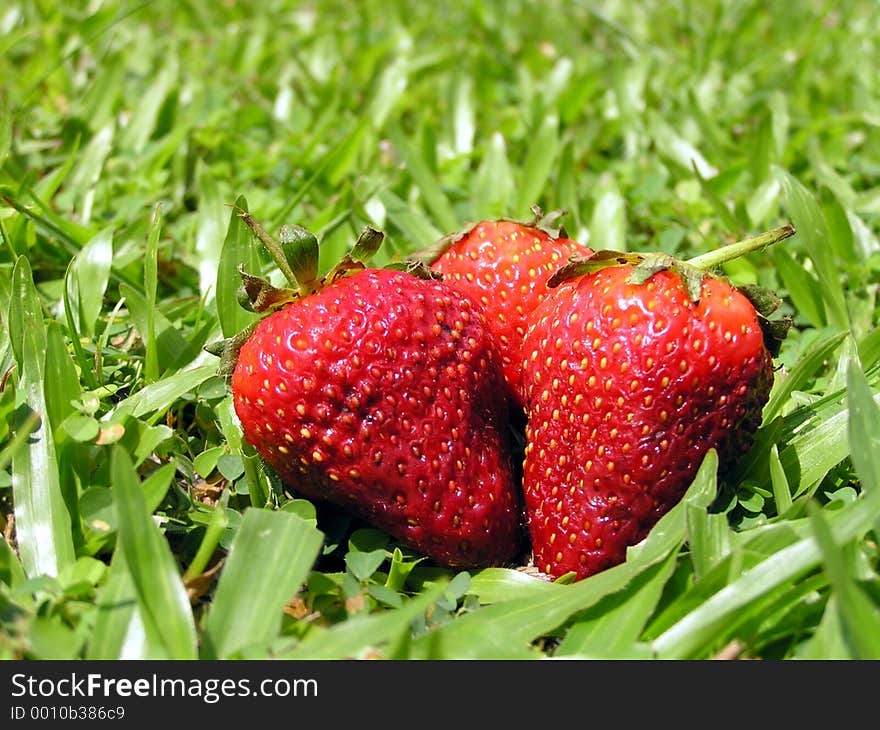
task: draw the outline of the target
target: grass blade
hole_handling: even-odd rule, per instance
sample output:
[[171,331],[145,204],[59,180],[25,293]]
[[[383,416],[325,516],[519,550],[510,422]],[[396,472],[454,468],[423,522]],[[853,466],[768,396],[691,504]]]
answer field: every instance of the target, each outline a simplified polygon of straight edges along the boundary
[[808,512],[814,535],[822,554],[822,561],[837,602],[843,637],[854,659],[867,660],[880,658],[880,612],[874,604],[857,585],[851,573],[840,547],[837,545],[820,510],[815,504],[811,502]]
[[386,208],[388,220],[403,232],[406,239],[403,246],[398,247],[403,250],[417,250],[440,239],[443,234],[436,228],[422,215],[389,190],[385,190],[379,193],[379,199]]
[[586,612],[587,618],[573,625],[555,652],[555,656],[578,655],[582,657],[609,658],[625,657],[631,654],[638,639],[660,600],[664,588],[677,564],[677,555],[673,553],[663,561],[649,567],[635,577],[625,590],[607,597]]
[[122,551],[134,586],[138,605],[147,635],[157,637],[168,657],[174,659],[196,659],[196,633],[190,604],[175,561],[168,544],[148,513],[144,495],[132,463],[127,453],[121,447],[113,447],[110,470],[119,527],[117,549]]
[[156,413],[163,413],[180,397],[216,374],[216,365],[202,365],[188,370],[183,370],[162,379],[141,389],[120,403],[112,413],[114,420],[123,413],[129,413],[137,418]]
[[854,360],[850,361],[847,377],[847,395],[849,410],[848,433],[852,462],[864,490],[876,493],[880,491],[880,409],[876,401],[878,396],[873,393],[864,375]]
[[559,121],[557,115],[549,114],[544,117],[529,144],[529,151],[518,181],[518,193],[514,210],[508,213],[513,216],[526,216],[532,205],[543,203],[541,197],[547,186],[552,170],[560,149],[559,130]]
[[838,332],[814,344],[807,353],[802,356],[792,370],[783,377],[776,376],[769,400],[763,411],[763,423],[768,424],[779,414],[793,392],[802,388],[813,375],[832,354],[847,336],[847,332]]
[[513,191],[513,175],[507,157],[505,138],[497,131],[491,136],[479,168],[473,179],[473,186],[471,191],[472,209],[472,220],[500,218],[509,214],[509,206]]
[[257,319],[257,315],[242,308],[238,301],[238,292],[241,282],[237,266],[242,265],[247,272],[258,276],[262,272],[252,232],[239,213],[248,212],[247,201],[243,196],[239,196],[233,206],[225,239],[222,246],[216,274],[216,304],[223,337],[231,337],[243,330]]
[[[846,408],[841,407],[836,412],[821,419],[816,418],[802,427],[781,451],[779,456],[788,481],[794,488],[794,498],[805,493],[828,473],[837,464],[847,457],[851,452],[847,433],[848,415]],[[874,399],[880,401],[880,393]]]
[[417,150],[406,137],[398,126],[391,126],[389,130],[389,136],[397,152],[405,164],[408,171],[437,224],[446,232],[455,231],[460,225],[458,218],[436,177]]
[[0,538],[0,584],[4,584],[8,587],[12,588],[25,581],[26,576],[17,556],[5,538]]
[[828,242],[829,234],[825,219],[819,206],[815,199],[797,179],[781,168],[774,167],[775,174],[782,182],[786,203],[794,226],[816,268],[817,274],[821,283],[821,293],[826,304],[829,321],[841,330],[848,329],[849,319],[844,293],[840,283],[839,272],[832,250]]
[[322,546],[324,536],[309,523],[294,514],[249,508],[245,513],[231,548],[220,578],[205,629],[205,652],[212,658],[229,658],[247,644],[267,646],[279,635],[284,607],[304,582]]
[[142,152],[154,130],[161,106],[178,78],[177,70],[173,61],[168,63],[164,69],[154,77],[144,96],[139,100],[131,116],[131,120],[119,136],[119,145],[120,149],[137,153]]
[[[24,447],[16,450],[12,459],[12,492],[15,510],[17,541],[23,567],[29,578],[44,574],[55,576],[75,559],[70,518],[62,493],[56,449],[47,410],[44,375],[47,340],[42,311],[32,279],[30,266],[26,259],[20,257],[13,271],[13,285],[11,307],[11,321],[16,323],[17,358],[23,404],[15,411],[13,432],[17,435],[23,429],[32,429]],[[35,428],[32,414],[39,416]]]
[[86,658],[90,660],[145,659],[168,659],[161,643],[147,636],[138,604],[134,585],[122,552],[118,550],[113,557],[105,583],[98,592],[94,627],[87,647]]
[[711,480],[704,490],[705,500],[693,499],[686,504],[685,512],[687,531],[687,539],[691,561],[693,565],[695,581],[699,581],[730,552],[730,531],[726,514],[709,513],[709,510],[717,488],[715,477],[717,469],[717,454],[712,450],[707,457],[709,467],[701,471],[702,478]]
[[[539,596],[556,591],[565,590],[564,585],[553,582],[548,582],[514,569],[500,568],[487,568],[473,573],[468,593],[476,596],[481,603],[488,604],[534,596]],[[412,574],[418,575],[418,568]]]
[[798,315],[813,327],[820,328],[824,326],[826,322],[825,305],[821,295],[819,283],[813,275],[787,251],[782,248],[775,248],[771,254],[775,267],[785,287],[788,291],[788,297],[791,301]]
[[[158,206],[157,206],[151,223],[151,227],[146,246],[143,268],[145,300],[146,305],[144,313],[146,328],[141,330],[144,341],[145,351],[144,378],[147,383],[153,382],[159,378],[159,349],[157,345],[156,320],[156,309],[158,278],[158,244],[162,223]],[[131,307],[133,291],[126,298]],[[174,354],[180,353],[180,345],[174,350]],[[162,358],[162,362],[168,362],[170,358]],[[175,332],[172,327],[165,332]],[[181,342],[185,349],[186,341]]]
[[784,515],[792,505],[792,501],[791,488],[783,467],[779,458],[777,445],[773,444],[770,451],[769,458],[769,467],[772,489],[777,512],[778,515]]
[[[125,284],[120,284],[119,288],[120,296],[124,298],[132,320],[135,326],[144,339],[145,356],[151,363],[151,370],[158,370],[160,361],[170,371],[187,364],[186,360],[196,355],[200,352],[191,346],[189,341],[181,334],[162,312],[153,307],[139,292]],[[148,383],[155,383],[159,376],[154,376]],[[152,344],[149,340],[152,335]]]
[[823,616],[816,630],[810,638],[796,649],[795,658],[806,660],[844,660],[853,658],[844,639],[840,618],[840,614],[835,598],[832,594],[828,599]]
[[627,251],[626,220],[626,202],[613,178],[609,176],[600,182],[596,189],[594,207],[589,229],[590,235],[589,239],[591,247],[595,249],[609,249],[617,251]]
[[76,285],[76,317],[79,331],[88,336],[95,336],[95,325],[103,306],[103,298],[108,285],[113,256],[113,228],[106,228],[90,239],[74,259],[73,268]]
[[207,302],[212,301],[216,295],[216,273],[218,268],[224,235],[224,208],[217,181],[208,171],[205,165],[200,160],[195,171],[199,191],[198,220],[195,247],[199,280],[199,295]]
[[[724,633],[724,627],[733,622],[739,613],[780,587],[789,584],[817,566],[822,556],[814,538],[808,537],[774,553],[717,592],[670,627],[654,640],[653,647],[657,657],[671,659],[697,658]],[[837,544],[844,544],[865,533],[872,525],[880,511],[880,491],[876,491],[829,517],[833,539]]]

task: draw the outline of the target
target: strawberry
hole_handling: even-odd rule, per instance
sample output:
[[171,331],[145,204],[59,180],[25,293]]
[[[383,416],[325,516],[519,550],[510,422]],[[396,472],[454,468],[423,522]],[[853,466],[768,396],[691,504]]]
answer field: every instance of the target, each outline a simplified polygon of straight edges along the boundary
[[[640,541],[661,516],[680,500],[709,448],[717,448],[721,464],[728,464],[750,446],[773,380],[772,358],[763,334],[784,335],[787,323],[769,322],[744,294],[727,282],[669,258],[603,252],[568,265],[551,279],[552,293],[533,311],[524,341],[523,377],[528,416],[523,483],[527,516],[536,567],[555,577],[573,570],[578,580],[624,561],[627,547]],[[794,232],[788,227],[751,241],[784,238]]]
[[[311,281],[257,324],[240,345],[231,380],[234,405],[246,439],[289,487],[308,497],[331,501],[445,566],[501,565],[517,553],[520,522],[506,427],[499,352],[482,316],[465,296],[441,280],[419,278],[405,271],[368,269],[349,258],[326,282]],[[251,302],[284,302],[285,296],[243,274]],[[287,264],[296,264],[301,257],[288,256]]]
[[547,294],[546,280],[572,255],[587,256],[591,251],[565,236],[564,232],[551,229],[544,224],[559,214],[543,215],[535,208],[536,217],[534,221],[526,223],[503,219],[482,221],[462,233],[448,237],[428,256],[431,267],[480,305],[499,344],[505,377],[513,403],[522,406],[521,382],[522,342],[526,327],[526,318]]

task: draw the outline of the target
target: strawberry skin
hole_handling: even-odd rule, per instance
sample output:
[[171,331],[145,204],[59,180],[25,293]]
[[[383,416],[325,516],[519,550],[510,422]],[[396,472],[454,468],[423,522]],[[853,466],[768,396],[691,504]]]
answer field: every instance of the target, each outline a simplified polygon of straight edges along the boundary
[[728,283],[710,277],[703,280],[699,302],[691,302],[679,276],[668,271],[657,272],[644,284],[627,284],[631,266],[616,266],[568,280],[554,290],[534,312],[523,346],[528,421],[523,486],[536,567],[556,577],[573,570],[580,579],[624,561],[627,546],[637,543],[682,496],[710,447],[718,449],[721,468],[749,447],[772,383],[772,364],[753,305]]
[[513,402],[522,407],[521,379],[522,345],[528,316],[548,293],[546,281],[572,255],[587,256],[592,252],[573,240],[563,237],[555,238],[540,228],[509,220],[487,221],[479,223],[451,245],[432,265],[433,269],[443,274],[446,279],[480,305],[499,344],[504,374]]
[[520,521],[504,418],[504,390],[497,348],[481,314],[468,299],[442,281],[426,280],[398,271],[364,269],[297,300],[262,320],[241,349],[232,378],[233,401],[246,438],[289,486],[308,497],[331,500],[444,565],[474,566],[500,564],[512,559],[518,548]]

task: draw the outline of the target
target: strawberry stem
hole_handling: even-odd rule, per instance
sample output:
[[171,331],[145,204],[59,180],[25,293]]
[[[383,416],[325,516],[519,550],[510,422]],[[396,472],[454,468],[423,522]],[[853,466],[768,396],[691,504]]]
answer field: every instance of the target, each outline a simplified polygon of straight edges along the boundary
[[777,228],[692,258],[684,262],[689,266],[704,270],[708,270],[752,252],[760,250],[790,237],[797,232],[790,224]]

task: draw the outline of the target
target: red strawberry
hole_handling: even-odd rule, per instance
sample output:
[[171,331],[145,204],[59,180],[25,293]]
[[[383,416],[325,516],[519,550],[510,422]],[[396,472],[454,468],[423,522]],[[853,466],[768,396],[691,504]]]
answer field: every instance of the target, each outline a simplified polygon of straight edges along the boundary
[[547,294],[546,281],[572,255],[587,256],[591,251],[572,240],[539,227],[540,218],[531,223],[523,223],[509,220],[483,221],[456,238],[431,265],[433,269],[443,274],[446,279],[481,305],[490,326],[498,341],[502,357],[504,374],[513,402],[522,407],[521,381],[522,341],[526,327],[526,318]]
[[476,566],[509,562],[517,551],[520,528],[504,414],[503,384],[497,348],[482,316],[466,297],[442,281],[421,279],[402,271],[363,269],[301,297],[262,320],[240,349],[232,378],[233,401],[246,438],[289,486],[306,496],[332,501],[445,565]]
[[631,265],[643,257],[602,253],[592,258],[601,267],[573,264],[550,282],[564,281],[534,310],[523,346],[528,425],[523,487],[536,567],[556,577],[573,570],[580,579],[624,561],[627,546],[635,544],[681,498],[709,448],[716,448],[723,465],[749,447],[773,380],[772,360],[761,331],[768,323],[745,296],[728,283],[676,263],[670,272],[670,259]]

